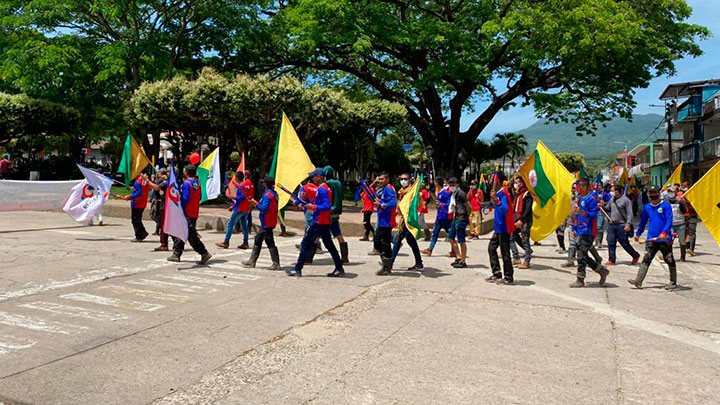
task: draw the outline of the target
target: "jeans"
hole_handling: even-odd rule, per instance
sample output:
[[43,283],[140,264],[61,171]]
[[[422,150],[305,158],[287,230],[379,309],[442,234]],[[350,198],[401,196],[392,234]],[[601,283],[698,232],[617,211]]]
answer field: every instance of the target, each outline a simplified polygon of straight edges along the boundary
[[685,247],[686,244],[685,239],[685,226],[684,224],[682,225],[673,225],[672,227],[673,233],[674,233],[678,234],[677,239],[681,247]]
[[514,238],[511,237],[510,240],[509,244],[510,252],[511,250],[513,260],[520,260],[521,257]]
[[596,220],[597,228],[595,242],[600,245],[602,244],[604,233],[604,226],[606,221],[606,217],[601,213],[600,212],[597,216],[597,222]]
[[365,238],[368,238],[370,233],[371,233],[375,236],[375,231],[371,224],[371,217],[373,212],[371,211],[363,211],[363,215],[364,235]]
[[524,264],[530,264],[531,259],[533,251],[531,246],[532,246],[530,239],[530,232],[532,224],[530,223],[523,223],[523,225],[521,228],[517,228],[513,234],[514,239],[515,243],[521,245],[524,250]]
[[237,210],[233,210],[233,211],[227,225],[225,237],[224,242],[229,244],[232,234],[233,230],[238,222],[241,224],[243,233],[243,244],[248,244],[248,238],[249,232],[247,223],[245,219],[249,212],[238,212]]
[[504,274],[504,278],[509,281],[513,281],[513,276],[514,272],[512,262],[510,256],[510,251],[509,247],[510,243],[510,234],[506,233],[494,233],[489,242],[488,248],[488,252],[492,274],[498,278],[503,276],[500,266],[497,250],[499,246],[502,257]]
[[245,227],[250,231],[252,230],[252,214],[253,208],[251,207],[249,211],[245,217],[244,218],[245,226],[243,229],[245,229]]
[[698,220],[698,216],[689,216],[686,221],[686,231],[688,239],[687,245],[689,249],[694,251],[695,247],[696,237],[696,232]]
[[586,274],[586,268],[588,265],[594,270],[599,268],[598,263],[592,258],[588,254],[593,245],[595,238],[591,235],[579,235],[577,242],[577,252],[578,256],[577,259],[578,263],[577,272],[577,278],[585,280]]
[[403,238],[404,240],[405,238],[413,253],[416,266],[422,266],[423,264],[418,245],[415,237],[407,228],[405,224],[402,225],[402,230],[398,233],[394,239],[393,247],[391,256],[394,261],[397,256],[402,245]]
[[134,230],[135,238],[139,240],[144,240],[148,236],[148,232],[146,230],[142,221],[142,217],[144,208],[131,208],[131,222]]
[[618,241],[622,247],[634,260],[640,257],[639,253],[631,246],[628,239],[628,235],[624,228],[624,224],[610,224],[609,222],[607,230],[608,256],[609,262],[616,262],[616,247]]
[[391,258],[392,256],[391,242],[392,232],[392,227],[378,227],[375,231],[375,236],[373,241],[374,249],[380,252],[382,257],[387,258]]
[[[193,249],[201,255],[207,254],[207,250],[204,245],[202,241],[199,239],[196,227],[197,218],[187,218],[188,224],[188,241]],[[185,242],[178,238],[173,237],[173,254],[179,258],[182,254],[184,250]]]
[[433,230],[432,237],[430,242],[429,249],[431,251],[433,250],[439,236],[440,230],[443,229],[449,232],[450,226],[452,221],[448,219],[437,219],[434,225]]
[[466,244],[466,235],[467,221],[453,221],[451,225],[450,230],[448,233],[448,238],[452,240],[456,240],[458,244]]
[[481,231],[482,215],[480,210],[471,210],[469,218],[469,224],[470,232],[471,236],[479,236]]
[[318,237],[320,237],[326,249],[330,254],[333,260],[336,269],[341,269],[343,268],[340,256],[332,240],[332,236],[330,232],[330,225],[324,225],[313,223],[305,233],[302,240],[299,256],[294,269],[297,273],[301,273],[306,257],[311,245],[314,244]]

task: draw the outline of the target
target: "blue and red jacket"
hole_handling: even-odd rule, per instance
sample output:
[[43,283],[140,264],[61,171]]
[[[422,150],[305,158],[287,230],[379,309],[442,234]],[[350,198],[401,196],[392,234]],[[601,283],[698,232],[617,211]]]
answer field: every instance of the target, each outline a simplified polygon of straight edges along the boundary
[[186,218],[198,218],[199,214],[199,206],[202,195],[201,190],[201,186],[198,181],[191,179],[186,179],[181,186],[181,202]]
[[131,208],[143,209],[147,207],[149,188],[150,190],[150,185],[144,180],[142,176],[139,176],[134,182],[132,191],[130,196],[131,200]]
[[261,227],[264,229],[272,229],[276,227],[278,215],[278,194],[273,190],[266,190],[256,208],[260,211],[260,216]]
[[[375,194],[379,201],[379,204],[377,208],[377,227],[396,227],[395,221],[397,204],[396,194],[394,188],[389,184]],[[382,207],[384,203],[385,208]]]
[[317,189],[314,202],[315,208],[312,221],[313,224],[326,225],[330,225],[331,221],[332,193],[328,186],[323,182]]
[[246,195],[247,191],[245,187],[242,184],[238,183],[233,179],[230,184],[228,188],[228,192],[226,194],[227,198],[231,198],[230,188],[234,188],[235,192],[235,196],[233,206],[234,211],[242,213],[249,212],[250,208],[249,200]]
[[[646,224],[648,225],[647,239],[648,241],[672,243],[673,239],[672,232],[672,227],[673,217],[671,205],[668,202],[664,201],[655,206],[650,203],[645,204],[641,216],[636,235],[639,236],[644,232]],[[666,235],[666,238],[660,240],[658,237],[663,231]]]
[[436,197],[438,205],[437,204],[436,219],[439,220],[443,220],[448,219],[448,209],[451,199],[452,194],[450,191],[443,188],[438,192]]
[[512,234],[515,229],[513,212],[510,208],[510,203],[511,199],[509,191],[503,187],[502,189],[498,190],[496,194],[498,200],[495,204],[494,215],[494,232],[498,234]]
[[589,193],[587,196],[579,198],[578,202],[580,210],[585,213],[579,212],[576,215],[576,232],[577,236],[584,235],[596,236],[596,230],[597,216],[599,212],[599,208],[595,196]]

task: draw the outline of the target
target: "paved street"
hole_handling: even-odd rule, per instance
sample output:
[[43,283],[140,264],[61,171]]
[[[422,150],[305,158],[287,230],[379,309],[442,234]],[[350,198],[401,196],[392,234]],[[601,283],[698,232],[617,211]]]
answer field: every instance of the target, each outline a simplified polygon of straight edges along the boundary
[[[167,252],[152,252],[157,240],[134,244],[129,220],[107,217],[105,227],[80,227],[62,213],[3,212],[0,221],[0,402],[69,404],[304,403],[558,403],[595,404],[720,403],[720,249],[703,226],[699,226],[698,255],[679,265],[679,289],[673,293],[662,290],[669,277],[664,263],[653,262],[644,290],[632,290],[626,280],[637,272],[621,248],[606,287],[597,287],[597,274],[588,274],[588,289],[568,289],[574,270],[559,267],[565,258],[555,253],[554,235],[536,248],[532,270],[516,270],[516,285],[503,287],[483,282],[488,275],[487,236],[469,244],[469,269],[453,270],[443,255],[450,245],[439,242],[435,257],[426,258],[424,273],[397,271],[390,277],[375,277],[377,257],[366,256],[372,245],[352,237],[347,278],[329,279],[324,274],[333,268],[328,254],[319,255],[300,280],[262,269],[271,263],[265,249],[255,270],[240,266],[250,251],[214,248],[223,235],[214,231],[202,231],[202,239],[215,256],[208,265],[195,265],[198,255],[187,251],[181,264],[166,262]],[[277,238],[283,267],[295,262],[299,238]],[[399,270],[413,264],[409,248],[404,246],[396,265]],[[237,246],[241,239],[235,234],[230,245]]]

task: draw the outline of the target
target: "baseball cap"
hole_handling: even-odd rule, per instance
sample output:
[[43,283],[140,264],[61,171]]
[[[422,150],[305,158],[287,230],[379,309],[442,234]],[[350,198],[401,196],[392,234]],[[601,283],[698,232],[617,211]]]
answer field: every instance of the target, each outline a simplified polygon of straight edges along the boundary
[[308,177],[319,176],[325,177],[326,174],[324,169],[322,168],[317,167],[316,169],[311,172],[308,173]]

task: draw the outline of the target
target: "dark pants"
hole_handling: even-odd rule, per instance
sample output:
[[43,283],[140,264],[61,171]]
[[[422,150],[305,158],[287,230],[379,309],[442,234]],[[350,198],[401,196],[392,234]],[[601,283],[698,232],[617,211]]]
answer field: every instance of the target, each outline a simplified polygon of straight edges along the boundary
[[497,249],[500,248],[503,262],[504,278],[509,281],[513,281],[513,272],[514,274],[510,250],[510,234],[506,233],[494,233],[489,242],[488,249],[488,253],[490,260],[490,264],[493,275],[497,277],[502,277],[503,275],[501,271]]
[[387,258],[392,258],[391,238],[392,239],[392,227],[378,227],[375,231],[374,244],[374,248],[381,253],[382,257]]
[[[207,250],[205,246],[199,238],[196,227],[197,218],[187,218],[188,224],[188,241],[195,252],[196,251],[198,254],[203,255],[207,253]],[[185,246],[185,242],[178,238],[173,237],[173,254],[178,257],[181,257]]]
[[365,232],[364,235],[365,238],[368,238],[371,232],[374,237],[375,233],[373,226],[372,228],[371,221],[372,211],[364,211],[363,214],[363,223]]
[[687,248],[694,251],[695,247],[696,237],[696,232],[698,220],[698,216],[689,216],[686,221],[686,234],[688,238]]
[[262,247],[263,240],[267,247],[271,249],[276,247],[274,240],[274,236],[273,229],[275,228],[261,228],[256,234],[254,241],[254,247],[258,247],[258,252]]
[[631,246],[628,239],[628,235],[624,228],[624,224],[608,224],[607,231],[608,255],[608,259],[611,263],[616,261],[616,247],[618,241],[623,248],[634,260],[640,257],[639,253]]
[[645,275],[657,253],[660,252],[663,256],[664,261],[669,266],[670,278],[671,283],[677,283],[677,273],[676,264],[672,249],[672,245],[665,242],[647,242],[646,247],[646,251],[642,262],[640,266],[638,282],[642,283]]
[[412,233],[408,230],[405,224],[403,224],[402,231],[397,234],[394,241],[392,252],[392,256],[393,262],[397,256],[402,245],[403,239],[406,239],[409,246],[410,246],[414,256],[416,265],[422,266],[423,264],[418,245],[416,239]]
[[131,222],[134,229],[135,238],[139,240],[144,240],[148,236],[148,232],[146,230],[142,221],[142,217],[144,208],[131,208]]
[[586,276],[586,267],[589,265],[593,269],[598,269],[598,263],[594,259],[589,256],[589,252],[593,245],[596,238],[592,235],[579,235],[577,242],[577,259],[578,263],[577,272],[577,277],[584,280]]
[[516,244],[522,246],[524,253],[524,264],[530,264],[531,259],[533,251],[531,246],[532,246],[530,239],[531,223],[524,223],[522,227],[515,230],[513,234],[514,239]]
[[301,244],[299,256],[294,269],[297,273],[301,273],[306,258],[311,245],[320,237],[325,247],[332,257],[336,269],[342,269],[342,262],[339,254],[333,243],[329,225],[321,225],[314,222],[307,230],[304,235]]
[[160,242],[162,246],[167,246],[167,235],[165,234],[163,229],[164,225],[164,210],[159,210],[158,212],[159,220],[159,224]]

